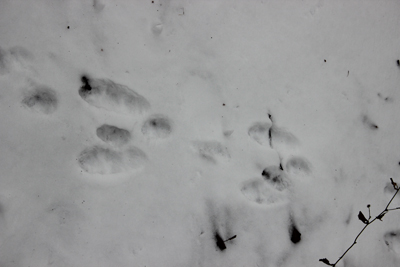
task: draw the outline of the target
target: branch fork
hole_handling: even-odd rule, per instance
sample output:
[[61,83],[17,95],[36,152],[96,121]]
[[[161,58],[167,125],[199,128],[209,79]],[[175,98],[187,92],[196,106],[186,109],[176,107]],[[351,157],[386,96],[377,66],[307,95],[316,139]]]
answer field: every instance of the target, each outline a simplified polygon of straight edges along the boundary
[[370,209],[371,205],[369,203],[367,206],[369,215],[367,220],[364,214],[360,211],[358,215],[359,220],[365,224],[365,225],[356,237],[353,242],[347,249],[339,258],[335,263],[330,263],[328,259],[326,258],[319,259],[319,261],[329,266],[335,267],[339,262],[357,242],[357,241],[359,237],[368,226],[378,219],[378,220],[382,221],[382,218],[390,211],[399,210],[400,208],[400,207],[393,208],[389,208],[389,207],[393,200],[400,190],[400,187],[396,184],[398,183],[394,182],[392,178],[390,178],[391,183],[395,191],[395,192],[383,211],[373,219],[371,221],[371,213]]

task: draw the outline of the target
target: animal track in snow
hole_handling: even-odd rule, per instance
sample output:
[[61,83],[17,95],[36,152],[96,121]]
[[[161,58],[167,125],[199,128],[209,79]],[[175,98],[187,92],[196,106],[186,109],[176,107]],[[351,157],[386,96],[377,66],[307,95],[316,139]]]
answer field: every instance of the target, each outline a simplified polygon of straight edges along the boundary
[[311,173],[311,166],[309,162],[303,157],[297,156],[293,156],[289,158],[286,163],[286,171],[291,174],[298,175],[307,175]]
[[265,168],[262,173],[262,175],[267,183],[274,187],[278,190],[281,191],[287,188],[289,184],[288,183],[287,179],[284,172],[278,167],[276,166],[272,166]]
[[285,201],[287,197],[285,193],[278,190],[268,182],[261,178],[255,178],[247,181],[242,184],[241,190],[242,194],[249,200],[256,203],[261,204],[265,204],[270,205],[276,203],[281,203]]
[[248,135],[255,141],[262,145],[268,145],[270,142],[270,137],[269,132],[272,124],[269,122],[256,122],[258,123],[254,123],[248,130]]
[[119,128],[115,126],[105,124],[97,128],[96,133],[99,138],[105,142],[116,146],[121,146],[129,142],[131,138],[131,135],[129,131],[124,129]]
[[384,236],[385,244],[388,246],[389,250],[393,251],[399,258],[400,256],[400,230],[396,230],[398,231],[391,231],[384,234]]
[[[242,184],[241,191],[244,196],[251,201],[261,204],[271,204],[284,202],[288,200],[285,190],[289,187],[289,182],[281,164],[278,166],[270,166],[264,169],[261,174],[264,179],[258,178],[250,179]],[[279,142],[292,144],[298,140],[290,133],[276,127],[271,114],[268,113],[269,121],[259,122],[254,123],[248,130],[248,134],[253,140],[262,145],[268,145],[274,149],[273,144]],[[289,169],[293,170],[296,164],[301,164],[292,160],[289,164]],[[304,168],[308,171],[308,165],[304,166],[299,166]],[[277,153],[279,157],[278,150]]]
[[27,50],[25,48],[16,46],[11,48],[7,50],[0,47],[0,75],[8,73],[13,70],[21,70],[29,68],[28,64],[31,60],[33,57],[31,53]]
[[172,124],[170,120],[167,117],[159,115],[153,115],[153,116],[146,120],[143,125],[142,128],[142,133],[146,136],[150,137],[151,138],[158,138],[162,139],[166,138],[171,134],[172,130]]
[[269,166],[263,170],[261,174],[264,179],[258,178],[251,179],[245,182],[242,186],[241,190],[244,196],[251,201],[261,204],[270,204],[283,202],[287,197],[284,191],[289,185],[288,179],[283,171],[277,166]]
[[58,104],[58,99],[55,91],[49,87],[43,86],[37,86],[37,87],[25,93],[25,95],[22,101],[22,104],[27,107],[34,111],[46,114],[50,114],[54,112],[57,108]]
[[228,151],[227,147],[223,146],[221,143],[214,141],[195,141],[197,142],[193,142],[193,147],[202,159],[215,163],[216,163],[218,157],[219,158],[230,158],[230,154]]
[[145,98],[126,86],[124,85],[118,84],[110,80],[98,79],[91,79],[85,76],[82,76],[81,80],[83,84],[79,90],[79,94],[84,101],[95,107],[104,109],[120,113],[142,113],[150,108],[150,104]]
[[271,126],[269,129],[269,140],[271,148],[275,148],[278,144],[278,146],[282,144],[288,145],[291,146],[296,145],[298,142],[297,138],[291,133],[283,128],[277,127],[275,122],[274,122],[271,114],[268,114],[269,118],[271,122]]
[[298,139],[291,133],[282,128],[276,127],[278,126],[273,125],[270,130],[271,144],[271,146],[275,147],[276,145],[283,144],[290,145],[292,146],[297,144],[298,143]]
[[78,162],[81,168],[85,171],[89,173],[98,174],[114,174],[123,172],[127,172],[141,169],[144,165],[147,158],[145,153],[140,149],[136,147],[132,147],[122,152],[98,146],[94,146],[85,149],[81,152],[78,158]]

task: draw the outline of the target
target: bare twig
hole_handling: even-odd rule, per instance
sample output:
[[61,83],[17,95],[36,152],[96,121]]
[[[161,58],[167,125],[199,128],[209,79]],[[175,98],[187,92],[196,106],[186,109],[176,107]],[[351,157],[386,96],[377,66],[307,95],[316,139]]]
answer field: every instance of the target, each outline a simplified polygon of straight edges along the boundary
[[234,239],[238,236],[235,235],[230,238],[222,242],[226,242]]
[[393,208],[389,209],[389,207],[393,200],[400,190],[400,187],[394,182],[392,178],[390,178],[391,182],[392,185],[395,191],[395,192],[383,211],[372,220],[371,219],[370,207],[369,203],[367,206],[369,213],[369,217],[367,220],[361,211],[359,212],[358,216],[359,220],[363,222],[365,225],[356,237],[352,244],[351,244],[347,249],[339,258],[335,263],[330,263],[328,259],[324,258],[318,260],[328,265],[334,267],[335,267],[338,263],[348,252],[357,242],[358,239],[365,229],[371,224],[378,219],[378,220],[382,221],[382,219],[389,211],[398,210],[400,209],[400,207]]

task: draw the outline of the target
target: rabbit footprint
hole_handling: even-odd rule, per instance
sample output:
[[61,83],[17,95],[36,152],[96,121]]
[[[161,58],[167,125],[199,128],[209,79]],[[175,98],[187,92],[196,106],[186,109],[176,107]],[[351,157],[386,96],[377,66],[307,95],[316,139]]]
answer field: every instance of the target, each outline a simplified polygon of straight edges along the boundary
[[132,171],[139,170],[143,167],[147,159],[146,154],[140,149],[136,147],[131,147],[124,151],[118,151],[111,149],[105,148],[98,146],[94,146],[85,149],[81,152],[78,158],[78,162],[81,168],[86,172],[93,174],[114,174],[124,172],[128,172]]
[[200,157],[206,161],[214,163],[218,162],[217,161],[217,159],[226,159],[230,158],[230,154],[227,148],[220,143],[215,141],[195,141],[192,146],[194,150]]
[[139,114],[149,109],[150,105],[146,99],[125,85],[117,84],[111,80],[99,79],[91,79],[86,76],[82,76],[81,80],[83,84],[79,90],[79,94],[84,101],[95,107],[104,109],[120,113],[137,113]]
[[172,130],[172,121],[165,116],[161,115],[153,115],[145,121],[143,125],[141,130],[144,135],[150,138],[164,139],[168,137],[171,134]]
[[112,145],[119,146],[125,145],[126,144],[130,141],[131,137],[131,135],[129,131],[118,127],[106,124],[103,124],[103,125],[97,128],[96,133],[99,138],[103,141]]
[[33,88],[26,92],[22,101],[21,102],[24,106],[35,112],[46,114],[50,114],[56,111],[58,104],[58,100],[56,92],[52,89],[46,86],[36,86]]
[[275,166],[271,166],[264,169],[262,173],[263,178],[256,178],[248,180],[242,184],[241,191],[244,196],[249,200],[256,203],[270,205],[275,203],[276,204],[285,202],[287,200],[287,196],[285,190],[289,185],[288,181],[285,174],[279,167]]

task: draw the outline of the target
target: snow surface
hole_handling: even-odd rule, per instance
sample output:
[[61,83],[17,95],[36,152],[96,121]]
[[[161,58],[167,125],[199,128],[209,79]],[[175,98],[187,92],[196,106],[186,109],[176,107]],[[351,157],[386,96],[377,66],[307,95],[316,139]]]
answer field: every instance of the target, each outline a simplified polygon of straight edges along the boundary
[[[247,1],[243,0],[195,1],[172,0],[126,1],[119,0],[69,1],[36,0],[32,1],[2,0],[0,4],[0,183],[0,266],[322,266],[318,259],[327,257],[333,263],[352,242],[363,225],[356,217],[360,209],[366,215],[368,203],[374,216],[383,210],[393,193],[389,178],[399,181],[400,139],[400,68],[396,62],[400,57],[400,1]],[[391,212],[380,222],[371,224],[338,266],[400,266],[400,212]],[[397,196],[392,206],[400,206],[400,200]]]

